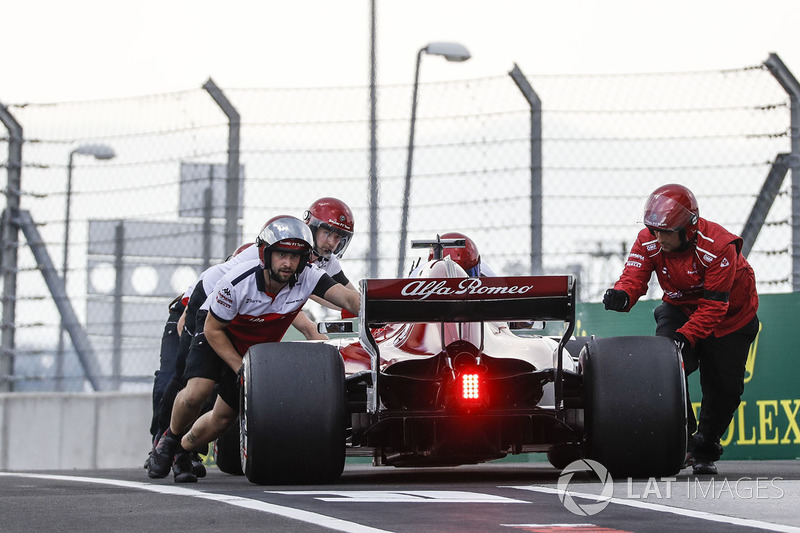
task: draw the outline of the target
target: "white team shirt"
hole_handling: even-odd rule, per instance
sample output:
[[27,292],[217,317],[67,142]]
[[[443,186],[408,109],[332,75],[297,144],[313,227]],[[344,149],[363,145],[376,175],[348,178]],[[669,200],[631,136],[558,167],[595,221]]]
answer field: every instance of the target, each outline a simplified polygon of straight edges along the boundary
[[258,248],[255,244],[247,248],[223,263],[217,264],[210,267],[201,273],[197,280],[189,286],[182,299],[186,306],[197,284],[202,281],[205,294],[209,295],[214,288],[216,282],[235,266],[244,262],[259,259],[258,252]]
[[227,324],[227,333],[237,351],[243,355],[252,344],[280,341],[298,313],[311,295],[316,291],[323,294],[336,283],[321,269],[313,265],[308,265],[300,274],[297,283],[293,286],[286,285],[276,294],[265,293],[266,284],[260,263],[257,259],[240,263],[229,270],[216,284],[212,292],[200,309],[207,310],[219,321]]

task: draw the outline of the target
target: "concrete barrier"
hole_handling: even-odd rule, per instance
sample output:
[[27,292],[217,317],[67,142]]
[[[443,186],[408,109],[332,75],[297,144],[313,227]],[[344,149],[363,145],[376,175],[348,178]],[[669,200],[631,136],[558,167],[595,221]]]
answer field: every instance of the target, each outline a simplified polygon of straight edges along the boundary
[[0,470],[100,469],[141,467],[150,449],[149,428],[152,412],[151,393],[130,393],[105,392],[97,393],[0,393]]

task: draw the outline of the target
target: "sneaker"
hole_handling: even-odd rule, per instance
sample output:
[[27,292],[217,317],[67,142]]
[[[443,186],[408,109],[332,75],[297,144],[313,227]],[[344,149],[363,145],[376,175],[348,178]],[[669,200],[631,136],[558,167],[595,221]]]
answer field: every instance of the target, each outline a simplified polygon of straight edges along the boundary
[[207,473],[206,468],[204,464],[202,459],[197,451],[190,452],[192,464],[192,471],[197,478],[201,478],[205,477]]
[[179,440],[175,438],[168,436],[166,430],[152,451],[148,461],[148,476],[151,478],[163,478],[167,476],[172,465],[175,453],[179,446]]
[[175,461],[172,467],[175,483],[193,483],[197,482],[198,478],[193,472],[192,457],[191,452],[181,451],[175,456]]
[[718,472],[717,468],[714,462],[710,460],[696,459],[693,465],[693,475],[716,475]]

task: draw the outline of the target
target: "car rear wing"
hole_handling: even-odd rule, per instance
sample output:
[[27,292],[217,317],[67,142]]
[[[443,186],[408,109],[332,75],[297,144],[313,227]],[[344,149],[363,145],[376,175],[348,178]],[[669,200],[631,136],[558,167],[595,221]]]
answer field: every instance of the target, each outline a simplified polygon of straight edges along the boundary
[[415,278],[393,279],[365,279],[361,281],[361,324],[369,325],[400,322],[453,322],[547,320],[574,321],[575,311],[575,282],[573,276],[558,276],[491,277],[471,278]]
[[[487,277],[473,278],[432,278],[364,279],[360,282],[361,300],[359,336],[362,346],[371,354],[373,386],[377,383],[380,357],[379,350],[370,328],[388,323],[429,322],[537,321],[563,321],[568,325],[558,348],[555,364],[560,379],[562,368],[561,354],[568,338],[573,334],[575,318],[575,277],[567,275],[555,276]],[[368,402],[368,408],[373,412],[378,406],[374,395]]]

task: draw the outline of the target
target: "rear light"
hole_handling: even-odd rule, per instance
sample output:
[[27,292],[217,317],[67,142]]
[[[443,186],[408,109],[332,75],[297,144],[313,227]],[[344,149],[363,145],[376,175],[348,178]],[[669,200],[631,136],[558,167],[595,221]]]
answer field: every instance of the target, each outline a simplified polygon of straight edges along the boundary
[[466,373],[462,375],[462,398],[465,400],[476,400],[480,399],[480,376],[476,373]]

